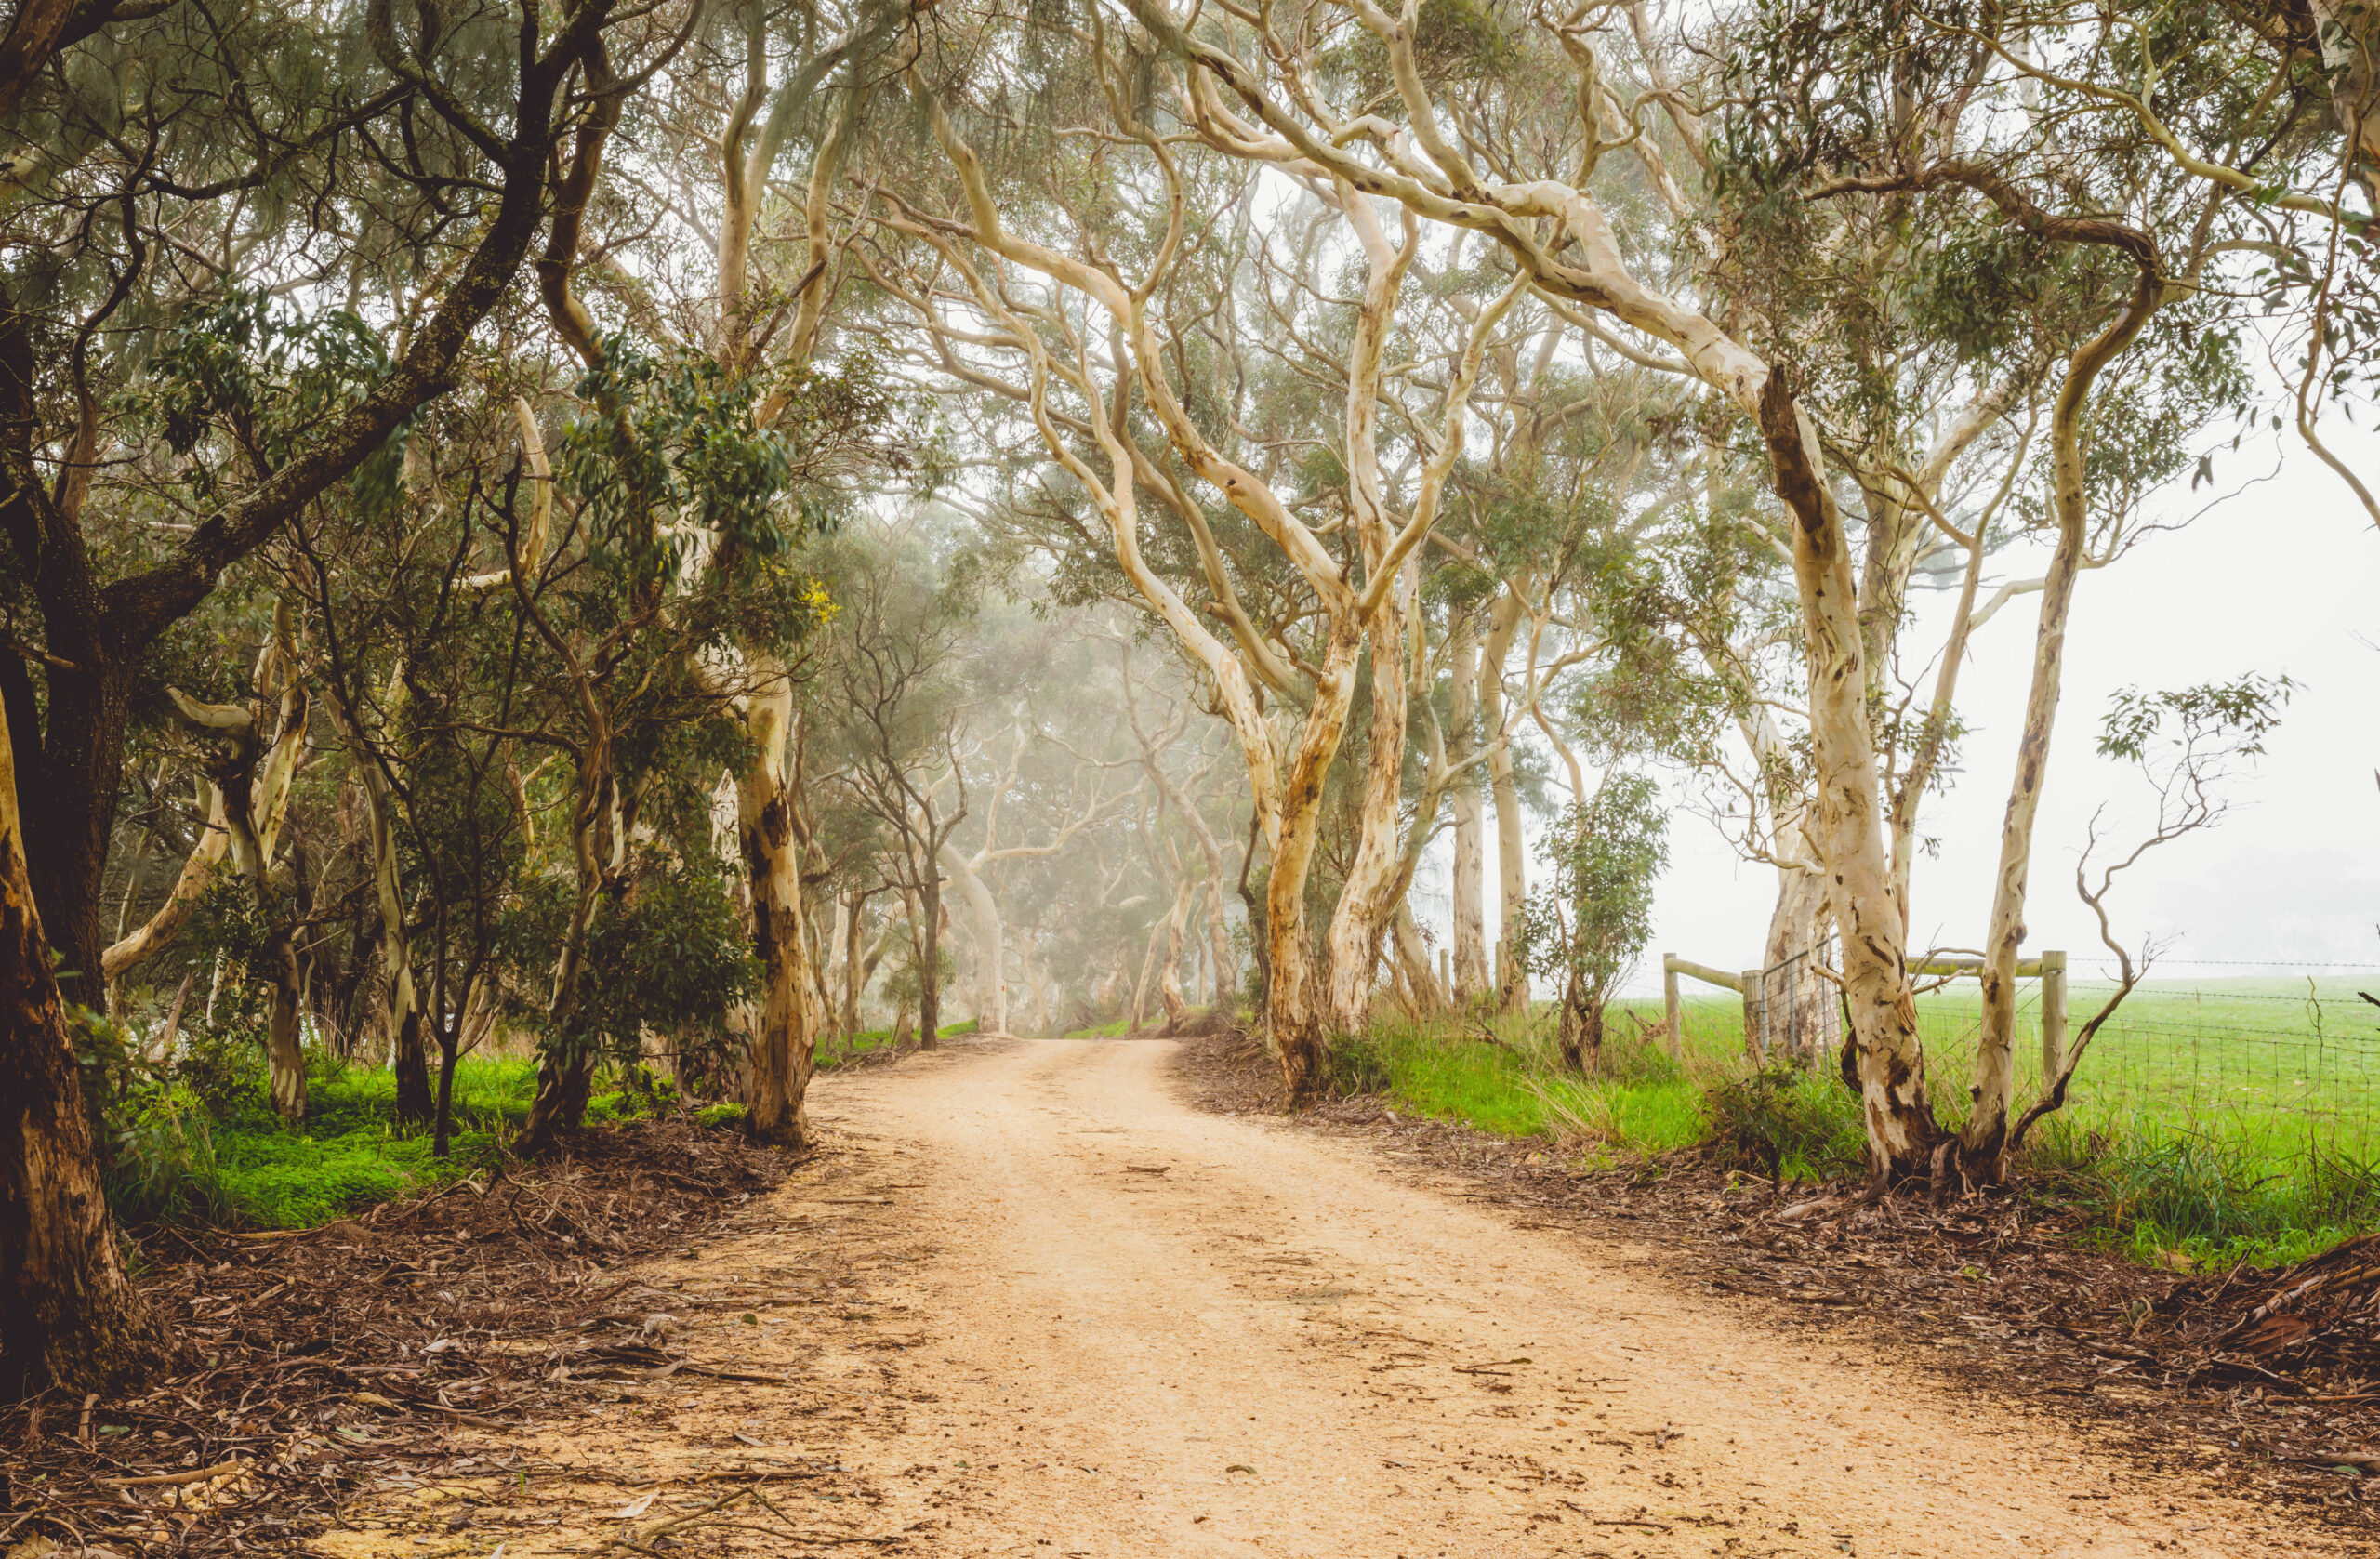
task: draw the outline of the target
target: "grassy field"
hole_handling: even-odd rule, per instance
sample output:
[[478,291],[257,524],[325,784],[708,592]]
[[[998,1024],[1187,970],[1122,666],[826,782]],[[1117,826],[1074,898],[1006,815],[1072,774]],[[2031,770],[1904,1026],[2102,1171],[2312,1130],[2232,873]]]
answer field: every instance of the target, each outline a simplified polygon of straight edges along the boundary
[[[2048,1120],[2029,1147],[2029,1172],[2088,1214],[2092,1238],[2156,1262],[2298,1260],[2380,1220],[2380,1011],[2358,999],[2352,980],[2315,986],[2269,980],[2158,983],[2137,989],[2093,1043],[2067,1110]],[[1744,1051],[1740,1002],[1731,993],[1690,997],[1682,1004],[1683,1064],[1633,1036],[1662,1015],[1655,1000],[1614,1004],[1605,1075],[1587,1079],[1563,1071],[1553,1050],[1551,1014],[1386,1022],[1344,1052],[1342,1084],[1382,1090],[1418,1114],[1463,1120],[1486,1131],[1563,1140],[1605,1163],[1644,1157],[1714,1140],[1747,1143],[1753,1157],[1773,1150],[1774,1172],[1786,1181],[1815,1182],[1858,1172],[1861,1139],[1856,1100],[1825,1074],[1756,1076]],[[1920,997],[1920,1022],[1939,1110],[1956,1119],[1980,1015],[1975,982],[1962,981]],[[2018,1030],[2019,1098],[2033,1098],[2040,1072],[2037,987],[2028,981]],[[2109,988],[2077,983],[2069,997],[2073,1030],[2099,1007]]]

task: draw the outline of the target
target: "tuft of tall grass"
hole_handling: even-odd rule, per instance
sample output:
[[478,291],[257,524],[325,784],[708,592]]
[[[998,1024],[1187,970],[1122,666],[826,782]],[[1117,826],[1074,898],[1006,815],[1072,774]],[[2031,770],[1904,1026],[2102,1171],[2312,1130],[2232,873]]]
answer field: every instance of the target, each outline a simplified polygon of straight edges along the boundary
[[2028,1164],[2087,1216],[2094,1242],[2151,1265],[2281,1265],[2307,1259],[2380,1222],[2380,1161],[2350,1148],[2315,1143],[2292,1161],[2277,1164],[2265,1143],[2222,1123],[2178,1123],[2134,1112],[2072,1118],[2048,1117]]

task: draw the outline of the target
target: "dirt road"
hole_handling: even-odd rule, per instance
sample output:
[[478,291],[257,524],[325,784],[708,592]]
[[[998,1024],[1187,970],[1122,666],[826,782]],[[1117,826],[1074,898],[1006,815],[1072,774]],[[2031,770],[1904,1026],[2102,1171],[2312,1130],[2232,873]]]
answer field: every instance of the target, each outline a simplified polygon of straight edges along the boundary
[[[1683,1556],[2251,1555],[2328,1551],[2315,1534],[2183,1484],[2155,1485],[2038,1420],[1953,1400],[1905,1370],[1789,1341],[1568,1233],[1533,1229],[1382,1165],[1377,1156],[1263,1120],[1205,1115],[1183,1101],[1164,1042],[993,1042],[821,1082],[815,1114],[853,1150],[837,1206],[882,1199],[883,1264],[840,1346],[803,1354],[791,1328],[713,1325],[704,1356],[799,1362],[807,1378],[846,1381],[843,1408],[750,1395],[733,1404],[738,1446],[829,1454],[867,1487],[866,1508],[836,1506],[840,1543],[940,1555],[1210,1556]],[[709,1431],[684,1412],[654,1416],[625,1441],[617,1424],[571,1424],[547,1450],[611,1465],[631,1457],[663,1485],[702,1475],[680,1454]],[[684,1272],[799,1262],[784,1236],[761,1234]],[[824,1552],[747,1529],[734,1543],[754,1552]]]

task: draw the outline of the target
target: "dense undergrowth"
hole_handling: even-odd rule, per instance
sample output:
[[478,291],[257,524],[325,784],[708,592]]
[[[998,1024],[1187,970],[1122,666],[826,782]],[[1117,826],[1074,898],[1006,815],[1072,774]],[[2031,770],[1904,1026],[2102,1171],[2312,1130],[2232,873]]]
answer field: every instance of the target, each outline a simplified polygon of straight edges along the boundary
[[[1644,1003],[1614,1004],[1601,1070],[1588,1077],[1561,1067],[1547,1015],[1463,1013],[1385,1020],[1335,1050],[1340,1091],[1378,1094],[1421,1116],[1461,1121],[1486,1132],[1555,1140],[1591,1165],[1655,1167],[1663,1156],[1687,1151],[1721,1156],[1744,1171],[1784,1188],[1848,1181],[1864,1175],[1864,1135],[1858,1099],[1831,1074],[1782,1065],[1754,1071],[1741,1056],[1741,1029],[1731,1003],[1701,1001],[1684,1006],[1682,1060],[1647,1034],[1659,1011]],[[2047,1118],[2026,1145],[2021,1168],[2028,1194],[2069,1212],[2080,1241],[2157,1266],[2273,1265],[2302,1260],[2380,1222],[2380,1161],[2347,1147],[2318,1145],[2276,1155],[2266,1135],[2212,1119],[2084,1103]]]

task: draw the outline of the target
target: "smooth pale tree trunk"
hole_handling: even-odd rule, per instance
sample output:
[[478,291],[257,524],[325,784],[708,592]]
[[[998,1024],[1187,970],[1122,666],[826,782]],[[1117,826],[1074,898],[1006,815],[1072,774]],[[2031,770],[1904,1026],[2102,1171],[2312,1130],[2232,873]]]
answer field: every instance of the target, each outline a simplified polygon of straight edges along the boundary
[[1328,1015],[1308,929],[1304,888],[1317,845],[1324,782],[1353,701],[1355,664],[1361,645],[1360,631],[1343,617],[1332,624],[1299,749],[1283,789],[1280,826],[1266,885],[1267,1025],[1283,1069],[1285,1088],[1294,1103],[1320,1094],[1328,1078],[1329,1051]]
[[1359,801],[1357,848],[1329,926],[1328,1017],[1337,1033],[1358,1034],[1366,1028],[1382,934],[1404,900],[1399,879],[1403,840],[1399,826],[1407,728],[1406,601],[1393,591],[1377,612],[1369,630],[1372,651],[1370,744]]
[[[1485,850],[1483,800],[1476,774],[1465,771],[1454,787],[1450,799],[1453,825],[1451,958],[1455,1001],[1469,1002],[1492,986],[1485,930]],[[1479,726],[1478,647],[1475,626],[1470,614],[1456,612],[1451,625],[1448,649],[1451,667],[1450,720],[1448,734],[1448,762],[1461,770],[1476,751]]]
[[1818,459],[1818,437],[1779,373],[1770,373],[1761,393],[1758,411],[1777,490],[1792,516],[1793,565],[1802,610],[1815,775],[1806,835],[1828,871],[1832,914],[1841,940],[1845,999],[1858,1040],[1859,1082],[1872,1171],[1880,1180],[1928,1171],[1940,1134],[1930,1109],[1904,941],[1885,845],[1851,556],[1836,501]]
[[[1786,864],[1778,869],[1778,890],[1764,947],[1765,971],[1795,970],[1805,988],[1815,977],[1811,970],[1827,924],[1827,889],[1825,876],[1814,869]],[[1817,1023],[1817,1010],[1800,1002],[1772,1006],[1766,1036],[1747,1036],[1749,1052],[1756,1056],[1831,1050],[1837,1024],[1831,1020]]]
[[165,1351],[165,1337],[127,1277],[102,1192],[92,1135],[47,944],[36,912],[25,857],[8,722],[0,720],[0,1401],[55,1386],[103,1393],[133,1381],[155,1367]]
[[755,943],[761,966],[760,1024],[754,1041],[747,1130],[757,1141],[800,1149],[810,1145],[804,1102],[813,1065],[815,1037],[808,990],[802,899],[788,771],[793,713],[793,689],[781,667],[754,659],[753,669],[762,680],[748,696],[743,723],[757,754],[736,779],[739,838],[750,884]]
[[1047,968],[1035,958],[1029,940],[1019,951],[1028,991],[1031,1031],[1034,1035],[1048,1035],[1051,1027],[1048,999],[1050,982]]
[[165,903],[142,924],[109,945],[102,956],[102,972],[112,985],[132,968],[173,942],[196,907],[227,854],[230,840],[222,792],[209,781],[200,781],[201,801],[206,819],[203,831]]
[[1008,1032],[1007,995],[1005,974],[1005,926],[997,899],[980,875],[946,842],[941,855],[959,887],[972,926],[974,967],[971,982],[979,1029],[995,1033]]
[[1185,877],[1178,887],[1174,903],[1164,923],[1165,946],[1158,982],[1158,994],[1166,1013],[1165,1034],[1177,1033],[1187,1016],[1188,1006],[1181,975],[1185,945],[1185,929],[1195,906],[1197,886],[1196,880]]
[[1431,967],[1427,945],[1421,935],[1408,900],[1400,898],[1391,920],[1392,945],[1399,973],[1411,992],[1415,1010],[1426,1013],[1445,1004],[1436,972]]
[[1972,1181],[1991,1182],[2002,1179],[2015,1081],[2014,1021],[2018,996],[2016,968],[2024,927],[2030,852],[2060,692],[2067,625],[2088,540],[2088,511],[2082,424],[2095,379],[2138,335],[2158,303],[2162,284],[2146,264],[2135,296],[2122,314],[2072,357],[2052,416],[2053,495],[2059,538],[2043,588],[2028,703],[2004,819],[1981,979],[1982,1001],[1970,1116],[1961,1135],[1962,1171]]
[[[1501,747],[1488,758],[1489,786],[1497,822],[1500,935],[1508,944],[1514,927],[1519,926],[1527,892],[1522,812],[1510,749]],[[1523,613],[1524,601],[1507,587],[1492,610],[1488,631],[1482,643],[1477,682],[1479,716],[1484,739],[1492,740],[1503,732],[1506,715],[1502,676]],[[1507,1010],[1525,1009],[1529,999],[1527,976],[1516,958],[1506,958],[1503,968],[1491,971],[1501,1004]]]

